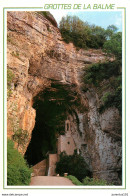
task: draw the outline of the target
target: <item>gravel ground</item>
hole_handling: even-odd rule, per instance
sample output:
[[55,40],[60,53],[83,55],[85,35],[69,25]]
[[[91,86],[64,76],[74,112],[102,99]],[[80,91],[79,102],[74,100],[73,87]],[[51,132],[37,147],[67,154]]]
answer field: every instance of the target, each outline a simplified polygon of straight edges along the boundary
[[33,186],[54,186],[52,185],[57,186],[76,186],[68,179],[63,177],[49,176],[36,176],[31,178],[31,182],[30,185]]

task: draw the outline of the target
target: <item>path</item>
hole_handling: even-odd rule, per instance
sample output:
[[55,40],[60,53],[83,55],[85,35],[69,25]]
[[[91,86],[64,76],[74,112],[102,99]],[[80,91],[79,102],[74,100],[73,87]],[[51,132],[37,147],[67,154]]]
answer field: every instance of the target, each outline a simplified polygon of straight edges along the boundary
[[45,186],[54,186],[52,185],[57,186],[76,186],[71,182],[72,181],[64,177],[50,176],[36,176],[31,178],[31,182],[30,185],[33,186],[42,186],[40,185]]

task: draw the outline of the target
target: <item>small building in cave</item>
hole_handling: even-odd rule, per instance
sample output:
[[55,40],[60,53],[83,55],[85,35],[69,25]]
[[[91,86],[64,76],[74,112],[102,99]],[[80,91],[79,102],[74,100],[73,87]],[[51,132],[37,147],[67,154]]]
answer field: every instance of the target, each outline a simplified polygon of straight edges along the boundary
[[65,123],[65,135],[61,135],[56,139],[58,139],[57,144],[57,154],[49,154],[47,159],[44,160],[34,166],[33,167],[33,171],[35,176],[39,176],[40,175],[45,176],[43,175],[51,176],[56,175],[55,168],[56,168],[56,164],[59,159],[59,155],[60,153],[65,151],[67,155],[73,155],[74,151],[76,148],[76,146],[72,136],[71,133],[70,121],[68,120],[66,120]]
[[76,146],[72,136],[71,133],[70,121],[68,120],[66,120],[65,123],[65,135],[60,135],[58,138],[57,150],[58,156],[61,152],[65,151],[67,155],[71,155],[73,154],[75,149],[76,149]]

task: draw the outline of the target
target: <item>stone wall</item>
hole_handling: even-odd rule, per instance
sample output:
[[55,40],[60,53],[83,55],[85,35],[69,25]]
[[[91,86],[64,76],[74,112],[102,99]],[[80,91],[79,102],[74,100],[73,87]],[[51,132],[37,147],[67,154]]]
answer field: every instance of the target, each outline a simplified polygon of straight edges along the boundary
[[72,137],[69,137],[62,135],[60,137],[59,135],[58,142],[58,154],[59,154],[64,151],[69,155],[71,155],[75,152],[74,151],[76,148],[74,141]]
[[37,176],[45,176],[46,172],[46,169],[47,163],[46,159],[38,163],[32,167],[34,175]]

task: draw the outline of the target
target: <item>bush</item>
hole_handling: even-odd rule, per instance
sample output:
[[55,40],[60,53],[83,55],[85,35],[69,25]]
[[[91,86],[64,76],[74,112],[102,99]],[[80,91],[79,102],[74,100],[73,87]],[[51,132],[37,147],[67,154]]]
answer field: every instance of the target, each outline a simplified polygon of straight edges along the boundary
[[109,109],[107,108],[115,106],[118,110],[120,115],[122,114],[122,88],[120,85],[116,90],[115,88],[115,92],[111,93],[107,93],[103,96],[102,101],[103,99],[103,103],[99,108],[99,113],[102,113],[106,110],[104,109]]
[[103,49],[104,47],[105,52],[107,52],[107,54],[112,55],[110,54],[114,54],[117,59],[122,59],[122,33],[120,32],[117,33],[112,35],[111,38],[112,39],[107,40],[104,44]]
[[14,148],[14,143],[10,140],[8,140],[7,147],[7,185],[28,185],[30,184],[31,174],[31,170],[28,166],[26,162],[20,153],[15,149]]
[[73,184],[78,185],[84,185],[74,176],[70,175],[66,177],[71,180]]
[[88,166],[85,161],[83,157],[79,154],[76,153],[76,152],[72,155],[68,155],[65,153],[61,153],[60,157],[60,161],[58,163],[57,161],[56,168],[56,173],[59,173],[62,177],[64,174],[65,173],[69,173],[67,174],[72,175],[79,179],[80,180],[81,180],[87,176],[90,176],[91,174],[88,168]]
[[107,182],[105,180],[101,179],[102,180],[93,178],[85,177],[87,178],[83,179],[83,185],[91,185],[89,186],[94,185],[105,185],[103,186],[107,185]]
[[120,60],[116,60],[112,62],[110,62],[98,63],[90,65],[89,67],[84,68],[84,72],[83,81],[84,82],[83,91],[85,92],[90,88],[88,87],[95,86],[97,89],[98,87],[103,88],[100,83],[104,80],[108,80],[109,82],[109,87],[111,90],[111,92],[106,92],[102,98],[103,105],[102,103],[99,108],[99,112],[101,113],[103,112],[110,107],[116,106],[115,107],[119,110],[120,116],[122,113],[122,83],[121,66],[121,62]]
[[94,185],[92,186],[97,185],[102,185],[100,186],[110,185],[106,183],[108,182],[102,179],[101,180],[96,178],[85,177],[82,181],[81,183],[75,176],[70,175],[68,176],[66,177],[71,180],[73,184],[78,185],[83,185],[81,186],[87,185],[91,185],[89,186]]
[[95,86],[99,86],[100,82],[104,80],[104,79],[108,79],[113,76],[117,77],[118,76],[120,75],[120,71],[121,63],[120,61],[115,61],[111,62],[97,63],[96,63],[84,68],[84,77],[83,79],[85,84],[93,84]]

